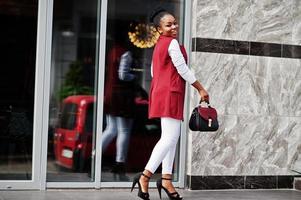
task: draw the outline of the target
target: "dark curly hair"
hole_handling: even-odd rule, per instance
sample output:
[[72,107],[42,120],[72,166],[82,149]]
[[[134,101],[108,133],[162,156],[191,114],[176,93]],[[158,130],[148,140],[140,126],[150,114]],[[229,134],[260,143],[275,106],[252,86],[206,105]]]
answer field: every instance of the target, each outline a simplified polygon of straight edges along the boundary
[[172,14],[168,11],[163,8],[158,8],[154,10],[150,16],[150,21],[157,29],[160,25],[160,20],[166,15],[174,15]]

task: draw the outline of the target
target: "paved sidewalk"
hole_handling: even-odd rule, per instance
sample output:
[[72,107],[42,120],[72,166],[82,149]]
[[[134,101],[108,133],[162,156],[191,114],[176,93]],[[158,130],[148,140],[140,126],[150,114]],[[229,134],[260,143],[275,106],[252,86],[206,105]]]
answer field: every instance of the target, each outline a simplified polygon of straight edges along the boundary
[[[74,189],[72,190],[58,190],[36,191],[0,191],[0,200],[140,200],[137,196],[137,190],[134,190],[131,194],[128,189],[113,189],[91,190]],[[200,191],[178,190],[184,196],[184,200],[301,200],[301,192],[293,190],[245,190],[205,191]],[[150,196],[151,200],[159,200],[158,194],[156,190],[150,190]],[[162,199],[168,200],[167,196],[164,193]]]

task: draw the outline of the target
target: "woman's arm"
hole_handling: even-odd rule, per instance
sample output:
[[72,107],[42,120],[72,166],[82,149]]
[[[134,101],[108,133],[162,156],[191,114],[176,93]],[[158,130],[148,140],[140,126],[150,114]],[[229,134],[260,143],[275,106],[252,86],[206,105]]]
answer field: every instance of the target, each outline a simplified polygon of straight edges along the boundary
[[197,89],[198,92],[201,97],[201,100],[204,101],[209,102],[209,95],[206,90],[205,90],[201,84],[197,79],[192,85],[195,89]]
[[176,39],[173,39],[170,44],[168,50],[168,51],[173,63],[181,77],[192,85],[198,92],[201,98],[201,100],[208,101],[209,103],[209,96],[207,92],[202,85],[195,77],[195,76],[191,70],[188,67],[183,56],[182,52],[181,52],[179,44]]
[[190,69],[188,67],[181,51],[180,48],[179,44],[176,39],[173,39],[170,44],[168,50],[168,52],[171,58],[173,63],[181,77],[190,84],[193,84],[196,80],[195,76],[194,75]]

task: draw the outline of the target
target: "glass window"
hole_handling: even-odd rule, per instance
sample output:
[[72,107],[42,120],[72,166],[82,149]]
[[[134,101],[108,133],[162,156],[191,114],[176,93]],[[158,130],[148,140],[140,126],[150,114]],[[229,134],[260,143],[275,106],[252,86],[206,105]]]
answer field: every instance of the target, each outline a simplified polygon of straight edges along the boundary
[[53,17],[53,32],[51,70],[50,104],[49,106],[50,114],[49,118],[47,180],[49,182],[86,182],[93,181],[94,177],[94,173],[91,169],[92,163],[95,159],[91,159],[93,149],[95,145],[95,119],[97,87],[98,79],[97,75],[98,69],[97,63],[98,47],[99,40],[98,39],[100,0],[94,0],[84,1],[78,0],[54,0]]
[[33,124],[35,88],[35,73],[37,26],[38,0],[16,1],[2,0],[0,4],[0,22],[1,26],[0,37],[0,56],[1,60],[0,75],[0,167],[0,180],[32,180],[32,160],[33,138]]
[[[106,121],[105,129],[102,135],[102,166],[101,181],[105,182],[120,181],[130,181],[135,173],[143,171],[146,164],[155,145],[159,139],[161,133],[159,120],[148,120],[148,93],[151,81],[151,77],[150,68],[153,48],[158,36],[158,32],[149,23],[149,19],[152,12],[159,7],[165,8],[176,15],[181,26],[182,26],[184,2],[180,0],[109,0],[108,3],[106,48],[106,67],[104,97],[104,117]],[[175,173],[175,181],[177,178],[177,161],[175,161],[174,169]],[[183,33],[180,33],[180,42]]]

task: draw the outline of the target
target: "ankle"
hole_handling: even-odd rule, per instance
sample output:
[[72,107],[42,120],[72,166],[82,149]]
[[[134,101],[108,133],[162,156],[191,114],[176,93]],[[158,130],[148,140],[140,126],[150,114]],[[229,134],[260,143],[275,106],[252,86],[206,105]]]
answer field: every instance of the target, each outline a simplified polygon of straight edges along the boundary
[[172,183],[172,179],[168,179],[162,178],[161,177],[162,185],[168,189],[169,191],[171,189],[173,192],[174,188],[174,187]]
[[148,184],[150,180],[152,174],[148,171],[146,170],[145,170],[141,173],[140,177],[140,181],[144,183],[147,183]]
[[154,173],[152,173],[149,171],[145,169],[142,173],[142,175],[144,178],[151,179],[151,178],[153,174]]
[[172,176],[173,178],[172,174],[162,174],[161,179],[164,180],[172,180]]
[[169,187],[173,187],[173,185],[171,181],[172,180],[168,180],[162,179],[162,185],[169,188]]
[[146,177],[142,175],[141,174],[140,179],[141,181],[145,182],[149,182],[149,178]]

